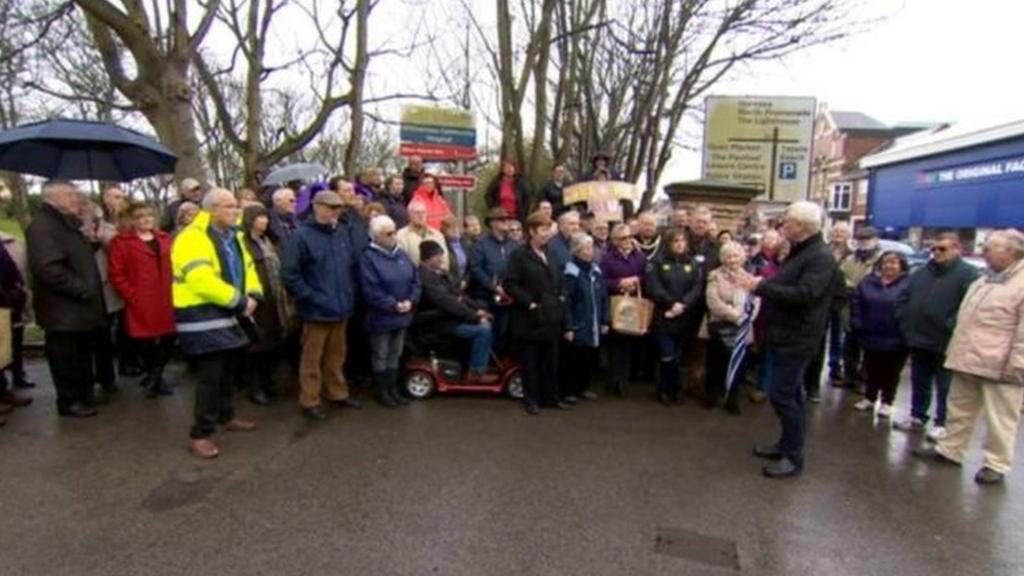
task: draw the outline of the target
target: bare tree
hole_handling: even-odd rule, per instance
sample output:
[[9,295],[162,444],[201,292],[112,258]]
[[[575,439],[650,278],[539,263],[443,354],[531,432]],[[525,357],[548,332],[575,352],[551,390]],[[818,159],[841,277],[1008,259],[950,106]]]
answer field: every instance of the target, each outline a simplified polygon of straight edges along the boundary
[[[193,3],[186,0],[156,0],[147,7],[141,0],[124,0],[121,9],[107,0],[72,0],[84,12],[89,30],[111,82],[147,119],[162,142],[179,156],[175,174],[180,179],[186,176],[205,178],[192,105],[193,91],[189,82],[193,56],[202,45],[218,11],[220,0]],[[199,6],[199,17],[193,30],[189,26],[189,5]]]

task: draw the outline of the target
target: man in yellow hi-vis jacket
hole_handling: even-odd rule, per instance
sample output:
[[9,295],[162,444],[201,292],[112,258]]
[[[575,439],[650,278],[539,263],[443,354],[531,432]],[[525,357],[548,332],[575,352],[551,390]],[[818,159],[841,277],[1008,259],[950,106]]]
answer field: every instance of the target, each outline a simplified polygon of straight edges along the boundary
[[190,433],[190,449],[201,458],[214,458],[220,452],[210,438],[219,424],[229,431],[247,431],[256,428],[254,423],[236,417],[232,406],[232,396],[235,377],[249,339],[243,324],[252,322],[251,317],[263,293],[253,261],[242,243],[238,241],[235,225],[238,219],[239,205],[231,191],[214,188],[203,199],[203,209],[193,222],[178,235],[172,249],[173,286],[172,291],[179,342],[183,352],[196,360],[198,368],[195,408],[195,421]]

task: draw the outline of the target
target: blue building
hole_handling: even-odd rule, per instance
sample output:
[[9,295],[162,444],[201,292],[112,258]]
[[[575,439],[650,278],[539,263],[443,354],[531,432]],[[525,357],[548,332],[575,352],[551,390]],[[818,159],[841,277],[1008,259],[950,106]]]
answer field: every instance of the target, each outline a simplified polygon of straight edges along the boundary
[[869,169],[868,222],[879,229],[894,231],[915,241],[926,239],[936,231],[956,229],[969,244],[989,229],[1024,226],[1024,120],[979,129],[958,125],[937,129],[900,138],[884,149],[861,159],[861,167]]

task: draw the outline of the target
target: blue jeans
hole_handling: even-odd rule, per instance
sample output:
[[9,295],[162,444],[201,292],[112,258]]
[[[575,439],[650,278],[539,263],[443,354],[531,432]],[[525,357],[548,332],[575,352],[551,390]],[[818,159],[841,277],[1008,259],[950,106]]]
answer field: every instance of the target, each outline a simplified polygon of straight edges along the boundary
[[467,324],[458,324],[454,329],[454,335],[461,339],[466,339],[471,341],[471,348],[469,362],[469,370],[475,372],[484,372],[487,368],[492,341],[492,332],[490,324]]
[[782,430],[778,445],[781,455],[799,467],[803,467],[803,449],[806,431],[805,398],[803,392],[805,373],[812,358],[802,355],[782,354],[768,349],[764,358],[770,378],[766,392],[779,419]]
[[828,333],[828,363],[830,376],[842,376],[842,365],[844,350],[844,339],[845,333],[841,311],[832,311],[830,315]]
[[379,373],[389,370],[398,370],[404,344],[405,328],[388,332],[370,334],[371,366],[373,372]]
[[911,351],[912,417],[928,422],[928,414],[932,399],[933,380],[937,393],[936,415],[934,423],[938,426],[945,426],[946,420],[946,403],[951,384],[951,373],[943,367],[945,359],[944,353],[915,349]]

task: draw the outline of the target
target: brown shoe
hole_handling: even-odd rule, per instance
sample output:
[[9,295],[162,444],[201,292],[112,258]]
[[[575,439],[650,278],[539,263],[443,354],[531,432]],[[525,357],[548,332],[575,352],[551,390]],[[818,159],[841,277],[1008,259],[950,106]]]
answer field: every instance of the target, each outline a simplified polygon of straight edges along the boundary
[[233,432],[245,432],[254,430],[256,427],[256,423],[254,422],[238,418],[235,418],[224,425],[225,430]]
[[202,438],[198,439],[190,439],[189,446],[192,453],[201,458],[206,459],[211,459],[217,457],[219,454],[219,450],[215,444],[208,438]]
[[488,385],[496,383],[498,380],[498,376],[494,374],[483,372],[469,372],[467,379],[467,384],[472,385]]
[[29,396],[25,396],[13,391],[7,391],[0,394],[0,402],[11,405],[16,408],[24,407],[29,405],[33,402],[33,398]]

